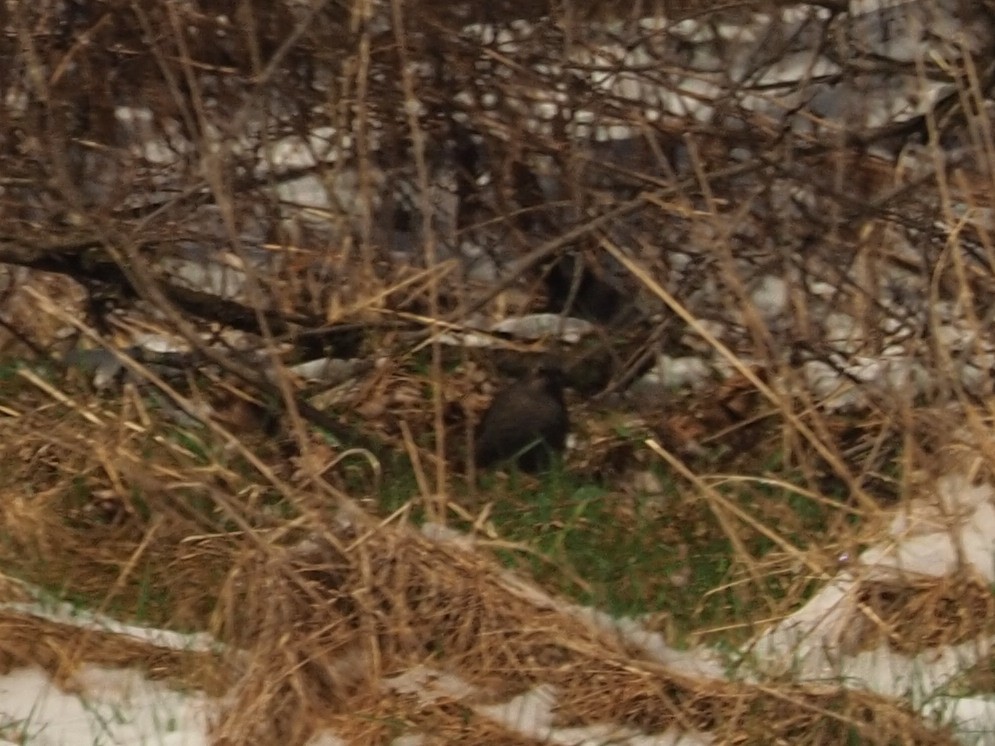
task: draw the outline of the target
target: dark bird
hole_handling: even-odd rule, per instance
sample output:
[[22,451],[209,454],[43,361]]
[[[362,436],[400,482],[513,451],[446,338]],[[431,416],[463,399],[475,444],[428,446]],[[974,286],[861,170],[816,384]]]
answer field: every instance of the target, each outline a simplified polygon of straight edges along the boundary
[[559,313],[607,324],[618,319],[632,304],[633,299],[612,282],[603,268],[595,266],[587,260],[572,254],[564,254],[547,267],[545,278],[547,297],[546,311],[553,313]]
[[494,398],[477,428],[475,438],[475,464],[481,468],[514,458],[522,471],[533,473],[547,469],[554,455],[563,452],[569,427],[568,415],[563,396],[563,371],[557,366],[545,363],[525,377],[499,392]]

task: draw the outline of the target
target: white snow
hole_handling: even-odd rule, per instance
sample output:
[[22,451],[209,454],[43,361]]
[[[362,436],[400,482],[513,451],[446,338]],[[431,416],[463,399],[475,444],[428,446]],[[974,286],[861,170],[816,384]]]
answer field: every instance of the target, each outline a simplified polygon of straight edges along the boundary
[[86,665],[73,677],[74,692],[61,691],[39,667],[17,669],[0,678],[0,732],[5,738],[34,746],[79,746],[99,744],[182,746],[207,746],[207,718],[210,711],[209,700],[198,693],[173,691],[161,683],[148,680],[139,672],[125,669],[115,670]]
[[[961,473],[941,478],[932,492],[897,510],[885,538],[839,572],[804,606],[741,651],[753,667],[724,666],[722,656],[705,646],[685,651],[672,650],[658,634],[646,630],[637,620],[614,618],[599,610],[567,605],[510,574],[501,577],[505,587],[544,608],[559,608],[616,635],[649,657],[689,677],[711,681],[736,675],[746,682],[790,673],[798,682],[833,683],[903,700],[926,716],[954,726],[962,744],[995,743],[995,696],[950,694],[964,670],[990,659],[995,639],[987,636],[909,656],[882,643],[871,649],[851,650],[853,641],[866,624],[859,599],[862,581],[902,582],[903,578],[944,575],[966,564],[989,583],[995,582],[992,556],[995,551],[995,490],[989,484],[977,484]],[[134,670],[114,670],[87,663],[61,689],[38,667],[19,668],[0,678],[0,738],[45,746],[99,744],[191,746],[206,743],[209,716],[219,703],[196,691],[179,692]],[[651,736],[617,724],[562,729],[553,725],[559,695],[552,685],[540,685],[506,702],[470,705],[475,712],[519,734],[555,744],[594,744],[606,742],[644,746],[712,744],[709,734],[673,730]],[[218,650],[219,644],[206,635],[187,635],[123,624],[61,603],[1,604],[0,609],[121,635],[173,650]],[[421,666],[383,681],[386,691],[415,694],[427,704],[437,700],[464,699],[476,690],[457,674]],[[336,746],[342,741],[325,731],[312,739],[312,746]],[[418,744],[420,735],[408,733],[396,744]],[[451,534],[425,534],[452,543]]]

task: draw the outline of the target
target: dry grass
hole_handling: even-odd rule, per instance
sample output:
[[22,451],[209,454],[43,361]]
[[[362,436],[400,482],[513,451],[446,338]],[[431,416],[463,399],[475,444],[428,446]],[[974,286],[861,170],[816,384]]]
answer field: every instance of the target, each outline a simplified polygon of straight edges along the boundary
[[[212,734],[216,743],[302,743],[325,726],[357,745],[419,732],[427,743],[541,743],[481,709],[546,685],[555,690],[557,726],[608,724],[654,733],[673,727],[705,730],[725,744],[953,743],[901,704],[827,683],[705,681],[676,671],[572,608],[566,598],[638,617],[673,643],[736,646],[797,609],[851,558],[886,535],[888,520],[954,465],[991,475],[991,387],[968,391],[960,369],[989,336],[995,242],[980,215],[995,205],[986,71],[965,61],[952,81],[963,113],[923,118],[930,158],[941,161],[940,135],[956,130],[974,157],[920,179],[841,136],[819,140],[732,108],[728,128],[674,117],[650,121],[631,104],[579,79],[584,53],[614,40],[586,18],[613,18],[618,36],[637,28],[617,3],[547,15],[517,3],[495,4],[487,22],[536,14],[535,33],[515,52],[459,32],[468,21],[445,3],[390,3],[391,31],[363,18],[367,4],[327,12],[244,1],[231,26],[208,6],[123,2],[114,14],[79,17],[68,49],[46,2],[14,13],[3,85],[38,97],[22,117],[0,113],[5,183],[0,258],[24,265],[0,290],[7,332],[0,339],[0,597],[26,601],[25,584],[117,618],[215,635],[226,652],[179,651],[11,611],[0,614],[2,668],[36,662],[67,687],[81,664],[136,665],[177,685],[227,694]],[[577,447],[562,472],[545,478],[474,474],[465,461],[469,428],[497,382],[553,346],[568,363]],[[496,340],[497,349],[448,348],[439,342],[477,312],[492,318],[543,307],[555,292],[543,277],[564,254],[616,272],[639,317],[573,345]],[[995,618],[991,588],[967,575],[864,585],[853,651],[880,643],[910,654],[991,634]],[[350,157],[302,169],[327,184],[348,183],[348,203],[303,213],[275,197],[276,175],[258,176],[258,151],[318,126],[354,139]],[[163,331],[192,350],[180,372],[129,359],[127,383],[94,393],[87,374],[61,375],[50,361],[78,336],[89,346],[116,349],[148,331]],[[924,363],[932,387],[851,385],[866,396],[860,407],[838,410],[804,375],[804,365],[874,360],[898,345]],[[627,160],[557,129],[528,131],[519,103],[569,83],[572,95],[608,123],[627,123],[642,150]],[[166,260],[191,244],[247,269],[248,284],[236,307],[206,310],[177,289]],[[146,162],[117,134],[113,111],[140,93],[152,113],[151,138],[182,134],[194,147],[174,163]],[[700,388],[617,400],[661,351],[708,360]],[[494,188],[462,195],[464,213],[445,212],[454,189],[435,171],[464,132],[474,132]],[[501,288],[468,277],[446,248],[462,241],[496,247],[519,263]],[[303,356],[361,358],[344,385],[314,385],[289,370]],[[793,278],[784,315],[770,323],[753,294],[764,273]],[[423,682],[421,695],[397,683],[413,670],[460,677],[461,695]],[[536,200],[520,174],[553,170],[561,179],[561,198]],[[417,528],[426,519],[472,535],[476,548],[427,539]],[[826,339],[821,325],[830,310],[853,318],[853,339]],[[394,226],[408,220],[416,250],[399,269]],[[494,107],[453,102],[453,90],[500,93]],[[964,323],[960,349],[945,340],[940,307]],[[386,185],[405,184],[412,203],[391,213]],[[471,164],[459,163],[456,191],[484,183]],[[272,127],[248,148],[236,145],[255,120]],[[663,3],[679,14],[703,14],[711,3]],[[326,410],[323,430],[314,427],[302,402]],[[547,62],[566,52],[576,55],[562,76]],[[413,72],[439,62],[434,80]],[[729,101],[745,91],[729,80]]]
[[[231,698],[214,730],[218,743],[305,742],[317,728],[331,725],[351,743],[383,743],[405,732],[431,732],[439,744],[472,737],[479,742],[529,742],[473,710],[547,684],[557,692],[556,722],[564,727],[608,723],[653,732],[673,726],[706,730],[723,740],[768,744],[771,728],[791,742],[940,743],[944,738],[892,703],[832,686],[801,687],[784,684],[770,687],[696,680],[655,662],[638,649],[508,575],[487,554],[425,539],[401,515],[383,523],[282,483],[283,502],[264,498],[274,489],[178,445],[160,420],[143,427],[123,414],[111,427],[65,413],[41,426],[57,409],[38,407],[38,413],[4,421],[4,440],[29,457],[20,472],[5,469],[2,562],[22,577],[117,616],[213,633],[230,648],[222,657],[171,650],[19,615],[4,616],[6,666],[37,662],[68,683],[78,664],[137,665],[180,686],[207,686],[213,692],[227,680]],[[889,639],[906,648],[957,641],[979,630],[961,625],[952,632],[950,613],[962,621],[991,619],[990,594],[973,584],[887,594],[884,589],[869,589],[866,602],[889,629]],[[420,666],[460,677],[472,695],[426,698],[384,687],[391,677]],[[25,496],[17,486],[30,474],[38,475],[36,493]],[[902,626],[910,612],[936,618],[928,625]],[[101,420],[107,414],[96,401],[88,410]]]
[[72,691],[74,687],[73,674],[82,664],[93,664],[113,668],[134,668],[153,680],[164,680],[177,687],[188,689],[196,688],[217,696],[222,695],[231,683],[224,680],[225,668],[217,655],[157,647],[120,633],[89,629],[45,620],[33,615],[4,612],[0,617],[3,642],[0,651],[0,669],[4,674],[22,666],[38,666],[44,669],[60,688]]

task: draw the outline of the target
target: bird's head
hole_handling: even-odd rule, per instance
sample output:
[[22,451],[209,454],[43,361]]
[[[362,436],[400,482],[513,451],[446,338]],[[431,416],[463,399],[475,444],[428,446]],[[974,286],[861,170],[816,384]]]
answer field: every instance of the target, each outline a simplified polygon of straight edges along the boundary
[[535,384],[546,391],[555,396],[561,397],[565,383],[565,376],[563,368],[559,363],[551,361],[543,361],[537,365],[532,374],[532,379]]

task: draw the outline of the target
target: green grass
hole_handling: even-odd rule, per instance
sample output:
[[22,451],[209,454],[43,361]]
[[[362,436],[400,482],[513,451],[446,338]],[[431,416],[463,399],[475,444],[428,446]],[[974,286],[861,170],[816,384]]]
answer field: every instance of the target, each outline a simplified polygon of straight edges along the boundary
[[[677,526],[659,513],[658,496],[639,495],[622,500],[608,485],[593,483],[559,470],[537,479],[513,472],[505,479],[486,473],[474,498],[455,496],[456,501],[493,502],[489,518],[500,537],[526,546],[533,551],[501,550],[500,558],[511,567],[526,571],[546,587],[586,605],[594,605],[616,615],[632,616],[663,612],[674,619],[679,632],[687,632],[704,624],[723,624],[739,611],[731,593],[708,594],[726,581],[731,565],[731,547],[716,525],[709,525],[710,513],[697,509]],[[381,512],[388,513],[402,505],[413,493],[414,478],[403,473],[387,481],[381,491]],[[416,507],[412,517],[420,522],[422,511]],[[674,493],[663,500],[679,499]],[[683,541],[674,540],[683,533]]]
[[[688,632],[700,623],[717,622],[724,618],[728,605],[722,596],[710,596],[700,613],[694,613],[708,593],[718,587],[726,576],[731,560],[729,543],[712,530],[695,534],[692,526],[684,525],[686,551],[667,538],[673,529],[659,516],[636,515],[635,521],[621,520],[611,504],[612,496],[606,489],[590,486],[584,486],[560,494],[564,499],[549,505],[549,495],[539,501],[539,515],[532,511],[498,511],[494,518],[503,533],[534,546],[549,562],[528,557],[531,572],[541,581],[569,594],[581,603],[600,607],[616,615],[667,614],[682,632]],[[561,567],[586,581],[587,587],[567,581],[560,572]]]
[[[737,559],[732,543],[706,501],[661,471],[657,475],[663,494],[639,494],[559,468],[537,478],[513,471],[481,473],[476,491],[455,479],[458,491],[451,498],[475,516],[490,502],[489,520],[500,537],[527,547],[527,551],[503,549],[498,556],[510,567],[527,572],[545,587],[585,605],[595,606],[617,616],[651,616],[674,644],[685,642],[707,630],[717,630],[710,641],[737,644],[752,633],[751,620],[766,619],[781,600],[805,600],[817,585],[814,580],[800,587],[797,575],[782,561],[774,571],[761,573],[759,585],[750,579]],[[733,482],[717,487],[727,498],[801,549],[819,541],[835,507],[763,482]],[[385,479],[379,494],[381,513],[390,514],[418,493],[408,460],[396,455],[384,464]],[[751,530],[744,530],[743,542],[753,561],[761,564],[769,553],[780,550],[769,538]],[[425,513],[417,500],[412,511],[413,520],[420,523]]]

